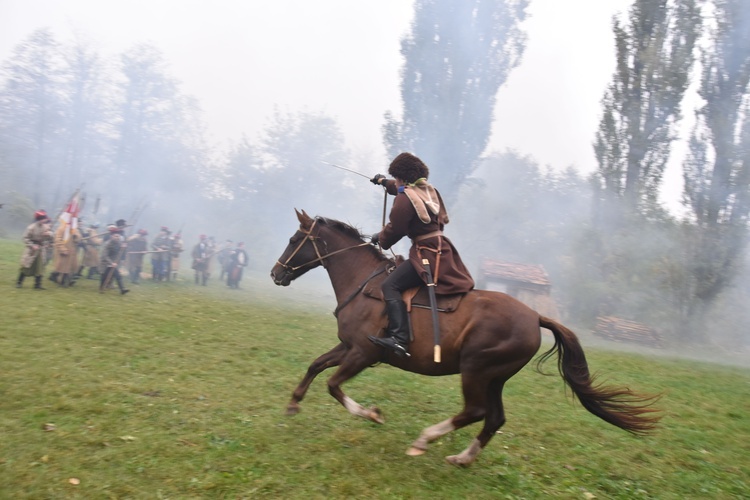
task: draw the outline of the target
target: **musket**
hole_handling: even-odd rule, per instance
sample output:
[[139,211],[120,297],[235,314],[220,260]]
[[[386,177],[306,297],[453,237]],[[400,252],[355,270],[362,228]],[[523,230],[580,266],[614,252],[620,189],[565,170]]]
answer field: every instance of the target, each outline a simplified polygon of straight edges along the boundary
[[146,201],[146,196],[144,196],[134,210],[133,214],[130,221],[132,226],[136,226],[135,225],[148,204]]
[[141,254],[160,253],[168,252],[171,250],[153,250],[151,251],[128,251],[127,254]]
[[210,259],[224,250],[231,247],[231,245],[229,244],[223,243],[223,244],[219,246],[212,252],[206,255],[205,257],[201,258],[197,258],[193,259],[195,260],[202,263],[202,262],[206,262],[210,260]]
[[86,192],[83,192],[80,199],[79,208],[79,213],[83,213],[84,209],[86,204],[87,196]]
[[[80,241],[82,241],[104,235],[109,234],[109,231],[104,231],[106,232],[99,233],[81,238]],[[133,225],[131,224],[126,224],[126,225],[122,227],[130,227]]]

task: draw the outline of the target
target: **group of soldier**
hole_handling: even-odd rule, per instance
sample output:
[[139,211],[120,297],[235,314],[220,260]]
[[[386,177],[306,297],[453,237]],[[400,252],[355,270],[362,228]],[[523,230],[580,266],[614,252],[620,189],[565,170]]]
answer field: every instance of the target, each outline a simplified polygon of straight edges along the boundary
[[[128,293],[130,289],[125,288],[119,270],[122,265],[127,270],[129,281],[135,285],[141,282],[146,255],[150,256],[152,269],[151,280],[158,282],[176,280],[180,265],[180,254],[185,250],[180,231],[173,233],[164,225],[149,246],[147,229],[140,229],[128,237],[124,236],[128,225],[122,218],[101,232],[98,224],[90,224],[81,228],[60,225],[54,232],[46,212],[41,210],[34,213],[35,222],[28,226],[22,237],[26,246],[21,261],[21,270],[16,285],[20,289],[26,276],[35,276],[34,289],[42,289],[41,278],[45,264],[51,259],[53,269],[48,279],[63,287],[71,287],[78,278],[99,279],[102,294],[115,281],[122,295]],[[226,279],[227,286],[238,290],[244,269],[248,264],[248,256],[242,242],[235,244],[230,239],[218,247],[214,238],[201,235],[191,252],[195,283],[206,286],[211,274],[214,255],[220,266],[220,281]]]
[[230,240],[226,240],[224,244],[218,245],[213,237],[201,234],[198,241],[194,246],[191,253],[192,261],[191,267],[194,271],[194,279],[196,284],[205,286],[212,273],[214,256],[218,262],[220,271],[219,280],[226,279],[226,283],[230,288],[237,289],[242,278],[244,267],[248,266],[248,256],[242,241],[235,244]]

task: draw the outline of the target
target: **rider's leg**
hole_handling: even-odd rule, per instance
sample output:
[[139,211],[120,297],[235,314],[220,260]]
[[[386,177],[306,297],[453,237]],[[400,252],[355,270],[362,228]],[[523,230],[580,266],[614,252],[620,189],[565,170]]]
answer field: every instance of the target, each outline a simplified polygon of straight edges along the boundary
[[391,350],[400,356],[409,355],[408,348],[410,339],[409,318],[406,305],[402,298],[401,293],[410,288],[421,286],[423,282],[409,260],[397,267],[382,284],[382,289],[386,305],[386,312],[388,316],[388,327],[386,331],[387,337],[383,338],[370,336],[369,339],[376,344]]

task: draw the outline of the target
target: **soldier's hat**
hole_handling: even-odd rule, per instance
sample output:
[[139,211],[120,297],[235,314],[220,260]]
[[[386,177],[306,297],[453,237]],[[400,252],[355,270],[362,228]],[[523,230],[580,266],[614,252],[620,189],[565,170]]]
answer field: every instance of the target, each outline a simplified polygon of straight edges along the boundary
[[34,216],[34,220],[37,221],[41,220],[50,219],[49,218],[45,210],[40,209],[40,210],[35,211]]
[[148,235],[148,233],[146,229],[139,229],[137,232],[142,235]]

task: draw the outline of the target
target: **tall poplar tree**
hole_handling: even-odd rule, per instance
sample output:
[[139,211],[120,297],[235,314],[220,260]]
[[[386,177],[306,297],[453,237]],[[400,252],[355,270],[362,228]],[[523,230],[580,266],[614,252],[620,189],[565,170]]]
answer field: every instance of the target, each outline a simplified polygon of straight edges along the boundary
[[445,199],[454,199],[460,186],[476,167],[490,137],[496,94],[511,72],[520,62],[525,47],[526,37],[519,25],[525,19],[528,0],[417,0],[411,31],[402,41],[401,52],[404,58],[401,88],[403,116],[399,122],[391,112],[386,113],[383,135],[388,154],[392,157],[402,151],[410,151],[422,158],[430,167],[431,177],[440,188]]
[[738,273],[747,244],[750,209],[750,76],[750,0],[714,0],[711,4],[712,20],[707,43],[702,52],[702,72],[699,93],[705,104],[696,111],[696,124],[690,143],[690,153],[684,165],[685,199],[696,222],[695,230],[691,236],[692,302],[689,317],[700,317]]
[[593,147],[599,168],[596,177],[604,207],[597,212],[618,221],[623,215],[636,213],[647,214],[657,207],[658,192],[669,157],[671,143],[676,137],[676,124],[681,118],[681,103],[689,82],[690,73],[695,59],[693,54],[701,23],[700,11],[696,0],[636,0],[630,10],[627,24],[615,17],[613,24],[616,48],[616,69],[611,83],[602,101],[603,114]]

